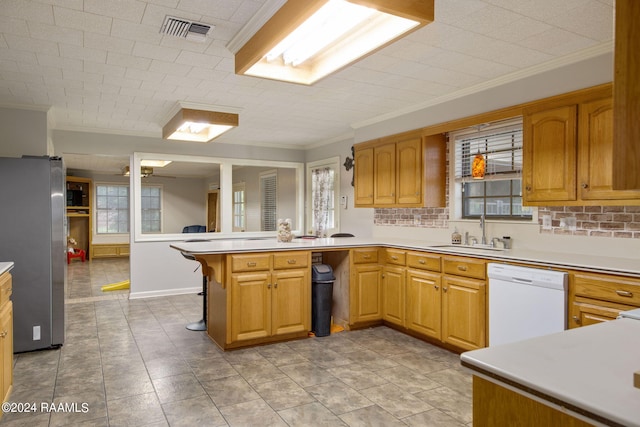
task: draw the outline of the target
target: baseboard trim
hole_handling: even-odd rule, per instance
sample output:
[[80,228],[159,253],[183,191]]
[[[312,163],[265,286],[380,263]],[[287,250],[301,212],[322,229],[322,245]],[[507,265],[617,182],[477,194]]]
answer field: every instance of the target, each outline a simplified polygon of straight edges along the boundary
[[130,292],[129,299],[138,299],[160,297],[176,295],[179,295],[202,292],[202,286],[198,286],[200,287],[181,288],[154,291],[136,292]]

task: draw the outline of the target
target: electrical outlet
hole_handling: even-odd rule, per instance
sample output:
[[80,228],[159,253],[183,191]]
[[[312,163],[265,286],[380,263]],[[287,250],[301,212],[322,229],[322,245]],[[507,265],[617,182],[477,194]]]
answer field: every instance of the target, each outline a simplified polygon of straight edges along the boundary
[[41,339],[41,327],[39,326],[34,326],[33,329],[33,340],[36,341]]

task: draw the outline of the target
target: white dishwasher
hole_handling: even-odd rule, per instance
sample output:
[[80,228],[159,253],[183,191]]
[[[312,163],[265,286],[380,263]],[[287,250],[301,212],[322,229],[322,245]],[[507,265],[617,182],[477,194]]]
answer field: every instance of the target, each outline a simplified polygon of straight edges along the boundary
[[488,263],[489,290],[489,346],[493,346],[517,341],[562,331],[566,329],[567,291],[567,274],[562,272],[494,263]]

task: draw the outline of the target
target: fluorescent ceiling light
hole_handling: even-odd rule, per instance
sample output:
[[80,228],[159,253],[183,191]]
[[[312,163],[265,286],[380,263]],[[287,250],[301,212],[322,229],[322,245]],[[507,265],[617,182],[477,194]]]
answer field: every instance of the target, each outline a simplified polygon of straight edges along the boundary
[[433,21],[433,0],[417,1],[381,0],[288,0],[236,54],[236,73],[304,84],[311,84],[413,31]]
[[238,126],[239,118],[238,114],[225,112],[212,111],[181,108],[177,113],[163,128],[163,139],[202,142],[208,142],[219,136],[225,132],[233,128]]

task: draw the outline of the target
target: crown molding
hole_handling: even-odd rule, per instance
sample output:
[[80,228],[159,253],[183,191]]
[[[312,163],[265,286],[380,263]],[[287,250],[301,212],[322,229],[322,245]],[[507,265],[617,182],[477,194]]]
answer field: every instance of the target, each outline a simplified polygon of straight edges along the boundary
[[236,35],[225,45],[234,56],[246,42],[286,3],[286,0],[267,0],[258,11]]

